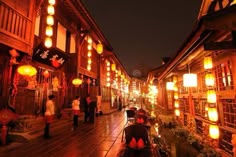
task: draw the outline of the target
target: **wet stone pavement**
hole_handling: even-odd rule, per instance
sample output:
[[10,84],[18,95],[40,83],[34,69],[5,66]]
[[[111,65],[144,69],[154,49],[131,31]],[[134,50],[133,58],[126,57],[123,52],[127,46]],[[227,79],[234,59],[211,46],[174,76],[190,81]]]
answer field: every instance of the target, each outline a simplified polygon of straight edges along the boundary
[[38,136],[27,141],[28,142],[20,143],[12,142],[8,145],[4,146],[0,146],[0,157],[115,157],[119,150],[121,143],[121,137],[123,128],[126,122],[126,117],[125,112],[121,112],[115,112],[111,114],[107,115],[103,115],[95,118],[95,124],[83,123],[82,121],[83,117],[81,115],[79,118],[79,126],[75,129],[73,129],[72,124],[72,120],[58,120],[52,125],[50,130],[52,138],[50,139],[44,139],[42,135],[43,135],[43,127],[41,131],[35,131],[35,134]]

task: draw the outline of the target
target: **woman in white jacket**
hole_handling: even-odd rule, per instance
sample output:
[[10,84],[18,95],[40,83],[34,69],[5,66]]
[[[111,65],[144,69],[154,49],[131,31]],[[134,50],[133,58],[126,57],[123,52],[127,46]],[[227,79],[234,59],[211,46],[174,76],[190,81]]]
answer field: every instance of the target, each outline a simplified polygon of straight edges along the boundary
[[75,96],[77,97],[73,100],[72,104],[73,116],[73,123],[74,127],[77,127],[78,125],[78,115],[80,111],[80,97],[79,96]]

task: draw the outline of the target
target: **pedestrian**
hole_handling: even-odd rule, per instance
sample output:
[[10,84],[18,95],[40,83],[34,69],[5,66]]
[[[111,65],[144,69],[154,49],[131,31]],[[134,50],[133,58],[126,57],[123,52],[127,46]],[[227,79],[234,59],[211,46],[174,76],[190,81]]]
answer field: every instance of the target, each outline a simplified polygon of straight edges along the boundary
[[55,113],[55,105],[53,100],[55,97],[54,95],[50,95],[49,94],[48,99],[46,102],[46,109],[44,114],[45,118],[45,124],[44,133],[44,137],[45,139],[49,139],[50,137],[50,125],[53,121]]
[[89,114],[88,104],[86,98],[84,98],[83,101],[84,117],[84,123],[87,123],[88,122]]
[[96,108],[97,106],[96,101],[92,101],[90,97],[91,96],[87,96],[86,101],[88,105],[89,117],[89,123],[94,123],[94,120]]
[[80,110],[80,97],[78,96],[76,96],[72,103],[73,118],[73,123],[74,127],[77,127],[78,125],[78,117]]

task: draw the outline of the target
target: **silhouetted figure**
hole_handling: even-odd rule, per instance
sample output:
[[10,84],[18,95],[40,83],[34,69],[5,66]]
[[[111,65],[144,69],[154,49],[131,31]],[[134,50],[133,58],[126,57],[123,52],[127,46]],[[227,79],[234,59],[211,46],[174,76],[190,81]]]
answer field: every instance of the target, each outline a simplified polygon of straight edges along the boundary
[[48,139],[49,137],[50,139],[50,125],[52,122],[54,118],[55,112],[55,107],[53,99],[56,97],[54,95],[50,95],[49,94],[48,99],[46,102],[46,110],[44,114],[45,118],[45,123],[44,134],[44,138]]
[[91,100],[90,96],[89,95],[86,99],[88,105],[89,117],[89,121],[90,123],[94,123],[94,120],[96,108],[97,104],[96,106],[96,102]]

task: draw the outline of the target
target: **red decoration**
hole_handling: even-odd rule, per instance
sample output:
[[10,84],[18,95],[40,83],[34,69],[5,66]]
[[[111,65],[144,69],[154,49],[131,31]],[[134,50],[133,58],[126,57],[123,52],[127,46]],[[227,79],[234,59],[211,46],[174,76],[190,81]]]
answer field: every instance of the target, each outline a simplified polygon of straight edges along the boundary
[[48,70],[46,70],[43,72],[43,76],[46,78],[50,77],[49,76],[49,74]]
[[59,64],[58,60],[55,59],[51,61],[53,66],[56,68],[58,68],[60,66],[60,62]]

